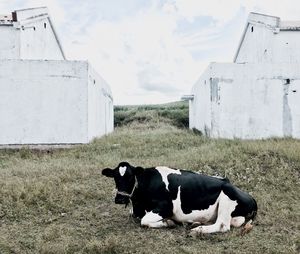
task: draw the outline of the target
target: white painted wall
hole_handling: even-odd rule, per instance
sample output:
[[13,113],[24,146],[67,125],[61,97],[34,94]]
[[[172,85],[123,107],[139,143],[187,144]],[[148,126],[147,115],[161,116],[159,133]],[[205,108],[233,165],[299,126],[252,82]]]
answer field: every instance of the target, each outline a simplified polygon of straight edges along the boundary
[[236,63],[243,63],[247,62],[252,63],[299,63],[300,55],[300,48],[299,44],[300,38],[300,31],[284,30],[288,28],[283,25],[287,22],[281,22],[280,18],[251,13],[249,16],[245,34],[243,36],[240,47],[235,60]]
[[[0,92],[1,96],[0,105],[0,144],[55,144],[88,143],[93,137],[100,136],[113,130],[109,127],[104,133],[102,123],[107,121],[101,114],[103,99],[99,101],[99,92],[102,88],[100,80],[95,74],[89,74],[89,63],[81,61],[53,61],[31,60],[0,60]],[[95,76],[96,83],[92,89],[87,75]]]
[[19,31],[15,29],[12,25],[0,25],[0,59],[18,59],[20,56],[20,42],[19,44],[20,39],[20,35]]
[[0,145],[25,144],[64,144],[87,143],[93,139],[113,131],[113,101],[110,89],[106,82],[92,69],[88,62],[82,61],[66,61],[60,44],[46,7],[20,10],[13,13],[14,21],[10,20],[0,23]]
[[300,64],[276,64],[264,63],[230,64],[212,63],[198,81],[193,88],[194,99],[191,103],[191,109],[190,128],[196,128],[212,137],[254,139],[273,137],[289,137],[300,138]]
[[279,17],[269,16],[255,13],[251,13],[243,34],[233,63],[214,63],[209,66],[192,89],[194,99],[190,103],[190,128],[196,128],[211,137],[253,139],[257,139],[273,137],[289,137],[300,138],[300,61],[300,21],[282,22]]
[[34,59],[39,60],[43,59],[52,60],[63,60],[64,58],[57,41],[48,18],[43,18],[45,19],[38,20],[34,22],[24,25],[24,29],[20,29],[20,59]]
[[97,74],[89,64],[88,75],[88,95],[89,99],[88,104],[88,136],[90,141],[95,138],[103,135],[112,132],[114,127],[113,124],[113,100],[110,88],[101,76]]
[[192,89],[192,94],[194,95],[194,99],[190,100],[189,107],[189,128],[196,128],[200,130],[205,134],[209,136],[210,134],[209,132],[211,127],[209,123],[211,122],[211,116],[210,93],[210,82],[209,84],[211,66],[209,66],[196,83]]
[[0,59],[14,59],[59,60],[65,59],[59,42],[52,23],[48,14],[47,8],[35,8],[31,9],[16,11],[16,14],[18,21],[11,22],[11,24],[0,24]]

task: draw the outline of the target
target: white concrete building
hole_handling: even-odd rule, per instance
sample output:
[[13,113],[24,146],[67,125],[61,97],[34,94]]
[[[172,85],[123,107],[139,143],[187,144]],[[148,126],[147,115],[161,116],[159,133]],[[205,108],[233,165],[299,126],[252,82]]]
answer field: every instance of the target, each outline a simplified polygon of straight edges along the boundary
[[300,138],[300,22],[285,22],[276,17],[254,13],[250,13],[248,20],[233,63],[211,63],[193,87],[190,98],[190,128],[195,128],[207,135],[214,138],[228,138],[257,139],[273,137],[287,137]]
[[67,61],[46,7],[14,11],[11,15],[0,15],[0,128],[0,145],[39,144],[67,144],[88,143],[94,138],[113,131],[113,101],[111,91],[107,84],[92,68],[87,61]]

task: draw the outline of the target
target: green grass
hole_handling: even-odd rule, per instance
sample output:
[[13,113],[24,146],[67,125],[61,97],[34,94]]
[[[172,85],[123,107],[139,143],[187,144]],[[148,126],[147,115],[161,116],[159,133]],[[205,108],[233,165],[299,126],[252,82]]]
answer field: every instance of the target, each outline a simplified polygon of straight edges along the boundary
[[[117,128],[114,133],[89,144],[69,149],[39,151],[26,149],[16,150],[0,150],[0,253],[215,253],[300,253],[300,141],[289,139],[273,139],[260,141],[214,140],[199,135],[187,129],[176,127],[172,119],[158,117],[149,121],[134,121]],[[240,229],[233,229],[227,233],[201,236],[195,239],[187,236],[189,231],[184,226],[179,226],[174,229],[143,229],[129,217],[129,210],[113,203],[114,184],[112,180],[101,176],[101,168],[114,167],[121,161],[127,161],[135,165],[148,166],[164,165],[226,176],[236,185],[249,192],[256,198],[259,207],[257,219],[253,230],[245,236],[240,237]]]
[[188,114],[189,109],[188,102],[184,101],[179,102],[175,102],[166,104],[156,105],[151,105],[129,106],[116,106],[115,109],[114,120],[115,126],[120,127],[124,125],[127,125],[131,123],[155,123],[164,122],[176,126],[180,128],[188,128],[189,123]]

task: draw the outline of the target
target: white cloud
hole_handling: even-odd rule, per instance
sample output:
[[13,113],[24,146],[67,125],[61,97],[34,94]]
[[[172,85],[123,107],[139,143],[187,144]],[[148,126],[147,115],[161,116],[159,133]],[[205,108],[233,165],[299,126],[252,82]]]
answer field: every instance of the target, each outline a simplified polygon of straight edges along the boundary
[[16,9],[15,7],[17,3],[17,0],[0,0],[0,14],[7,14],[11,13],[14,9]]
[[[300,11],[300,4],[299,0],[262,0],[217,0],[171,0],[167,2],[168,9],[175,11],[181,16],[191,21],[195,18],[201,16],[209,16],[213,17],[216,21],[225,22],[232,19],[241,7],[245,8],[247,12],[256,11],[271,15],[283,17],[281,18],[286,19],[294,19],[298,20]],[[172,5],[172,8],[169,6]]]
[[280,17],[284,20],[299,20],[300,18],[300,4],[299,0],[284,0],[286,1],[278,0],[266,0],[262,1],[252,0],[243,0],[245,1],[241,1],[242,6],[244,6],[248,12],[250,11],[254,11],[266,14]]
[[233,18],[234,15],[239,11],[240,7],[240,0],[209,0],[211,1],[203,0],[174,0],[168,2],[167,5],[174,4],[174,9],[172,10],[176,10],[177,14],[182,17],[192,22],[196,17],[203,16],[209,16],[216,20],[216,21],[225,22]]
[[[151,103],[163,102],[163,100],[178,100],[182,94],[188,92],[192,84],[196,79],[203,65],[196,62],[192,57],[188,50],[182,46],[182,38],[174,33],[176,26],[176,20],[172,17],[154,8],[145,11],[141,11],[134,16],[127,17],[120,22],[101,22],[91,27],[87,30],[88,38],[86,38],[79,43],[70,42],[69,49],[73,49],[68,52],[73,58],[81,58],[87,56],[96,68],[111,85],[117,104],[125,104],[138,102]],[[136,94],[143,94],[144,97],[132,99]]]
[[0,1],[0,13],[2,14],[6,14],[6,13],[11,11],[12,10],[8,9],[8,6],[10,1],[8,0],[2,0],[4,1]]

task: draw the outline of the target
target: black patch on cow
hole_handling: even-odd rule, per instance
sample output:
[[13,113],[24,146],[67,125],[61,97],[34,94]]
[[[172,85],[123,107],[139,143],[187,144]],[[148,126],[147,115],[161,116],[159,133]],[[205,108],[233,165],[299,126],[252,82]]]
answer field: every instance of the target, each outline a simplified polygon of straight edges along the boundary
[[236,200],[238,204],[237,205],[235,209],[230,216],[234,217],[239,216],[244,216],[246,219],[246,221],[252,219],[256,216],[257,210],[257,204],[254,198],[247,193],[242,191],[238,188],[230,184],[227,184],[223,186],[224,195],[225,194],[232,200]]
[[180,193],[181,204],[181,208],[184,213],[188,214],[192,212],[192,210],[204,210],[209,208],[209,206],[215,204],[216,201],[221,192],[224,181],[223,179],[216,178],[204,175],[201,175],[190,171],[180,170],[181,175],[176,174],[172,174],[168,175],[169,187],[170,192],[173,200],[176,199],[179,187],[180,185],[181,195]]
[[145,215],[145,210],[148,212],[152,211],[155,213],[157,213],[164,218],[171,217],[173,215],[172,210],[173,206],[172,201],[170,194],[166,189],[166,187],[159,172],[154,168],[149,168],[144,170],[143,174],[137,175],[138,183],[138,187],[132,199],[133,205],[134,214],[138,216],[139,218],[141,214]]

